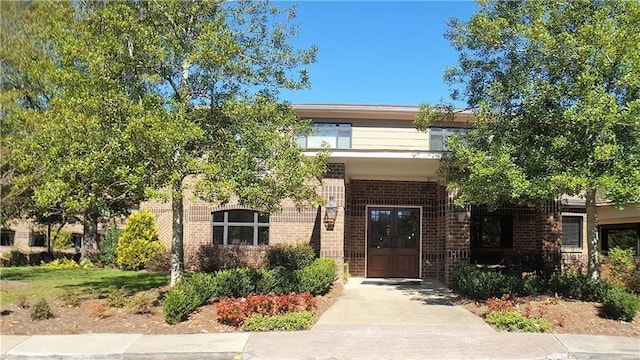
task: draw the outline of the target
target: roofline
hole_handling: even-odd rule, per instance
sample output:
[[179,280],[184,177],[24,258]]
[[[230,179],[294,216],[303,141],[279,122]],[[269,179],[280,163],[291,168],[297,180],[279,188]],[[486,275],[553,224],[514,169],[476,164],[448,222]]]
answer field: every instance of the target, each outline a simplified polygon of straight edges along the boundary
[[[405,120],[413,120],[420,109],[420,106],[393,105],[374,105],[352,104],[291,104],[292,107],[300,117],[321,118],[370,119]],[[473,111],[465,109],[454,109],[455,117],[455,122],[465,122],[473,119]]]

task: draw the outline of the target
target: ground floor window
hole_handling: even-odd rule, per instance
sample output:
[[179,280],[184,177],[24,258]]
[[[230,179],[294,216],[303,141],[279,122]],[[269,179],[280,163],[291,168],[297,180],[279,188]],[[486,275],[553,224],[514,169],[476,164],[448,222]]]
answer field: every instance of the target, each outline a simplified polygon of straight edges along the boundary
[[634,249],[635,255],[640,255],[639,251],[640,247],[640,223],[631,223],[627,224],[603,225],[599,227],[602,244],[602,251],[605,252],[612,248],[617,247],[624,249]]
[[75,249],[78,251],[80,250],[82,246],[83,234],[77,233],[72,233],[71,237],[71,241]]
[[562,247],[569,248],[582,248],[583,228],[583,218],[580,216],[562,216]]
[[477,215],[472,216],[471,225],[471,248],[511,248],[513,243],[513,220],[511,215]]
[[29,246],[32,247],[45,247],[47,244],[47,237],[45,233],[39,232],[32,232],[29,239]]
[[6,229],[2,229],[1,231],[0,229],[0,245],[3,246],[13,246],[14,244],[15,235],[15,231]]
[[269,214],[250,210],[227,210],[212,213],[212,224],[213,244],[224,245],[269,245]]

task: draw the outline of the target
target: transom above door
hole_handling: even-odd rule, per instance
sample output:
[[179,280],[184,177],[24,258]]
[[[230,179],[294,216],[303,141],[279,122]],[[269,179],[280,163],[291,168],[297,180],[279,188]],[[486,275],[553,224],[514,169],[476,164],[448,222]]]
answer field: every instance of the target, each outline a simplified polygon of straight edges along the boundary
[[420,228],[420,208],[413,208],[369,207],[367,211],[367,277],[400,277],[419,278]]

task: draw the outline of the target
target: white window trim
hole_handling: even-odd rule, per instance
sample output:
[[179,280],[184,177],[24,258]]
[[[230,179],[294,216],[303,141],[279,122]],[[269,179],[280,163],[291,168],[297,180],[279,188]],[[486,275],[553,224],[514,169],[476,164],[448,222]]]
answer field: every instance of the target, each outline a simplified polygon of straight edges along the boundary
[[229,226],[248,227],[253,227],[253,245],[258,247],[258,229],[261,227],[270,227],[270,222],[259,222],[259,212],[257,211],[248,210],[253,212],[253,222],[229,222],[228,217],[229,211],[240,210],[245,210],[247,209],[236,209],[232,210],[223,210],[223,222],[217,222],[213,221],[213,213],[211,214],[212,218],[211,239],[212,245],[214,242],[214,227],[219,226],[223,226],[223,245],[228,245],[228,230]]

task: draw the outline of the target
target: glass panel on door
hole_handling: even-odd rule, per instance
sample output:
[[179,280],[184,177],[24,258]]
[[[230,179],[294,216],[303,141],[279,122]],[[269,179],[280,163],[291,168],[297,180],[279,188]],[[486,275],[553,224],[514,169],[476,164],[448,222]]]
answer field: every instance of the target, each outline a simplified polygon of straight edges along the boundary
[[392,248],[391,217],[391,210],[370,210],[369,219],[369,247],[378,249],[385,248]]
[[395,248],[416,248],[418,243],[419,229],[419,209],[398,209],[396,214],[395,237]]

